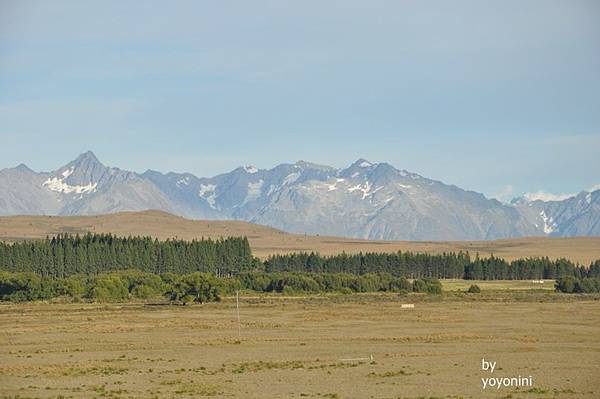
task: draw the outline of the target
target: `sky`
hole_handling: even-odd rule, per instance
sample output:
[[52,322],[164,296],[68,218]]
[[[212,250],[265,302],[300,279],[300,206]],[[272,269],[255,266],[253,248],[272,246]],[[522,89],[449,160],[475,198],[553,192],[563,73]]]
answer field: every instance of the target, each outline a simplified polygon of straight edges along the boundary
[[409,1],[171,1],[58,1],[0,0],[0,169],[24,162],[34,170],[54,170],[90,149],[106,164],[140,172],[150,169],[193,173],[199,176],[212,176],[245,164],[267,168],[301,159],[343,168],[359,158],[382,162],[503,200],[524,194],[543,196],[572,194],[600,184],[600,4],[597,0]]

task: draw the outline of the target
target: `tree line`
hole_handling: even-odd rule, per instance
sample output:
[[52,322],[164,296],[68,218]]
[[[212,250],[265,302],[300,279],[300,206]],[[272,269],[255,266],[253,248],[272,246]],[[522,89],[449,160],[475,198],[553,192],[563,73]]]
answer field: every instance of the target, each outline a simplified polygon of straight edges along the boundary
[[65,234],[42,240],[26,241],[9,244],[0,242],[0,270],[12,272],[32,272],[43,277],[63,278],[75,275],[95,275],[108,272],[131,269],[161,275],[171,273],[184,275],[199,272],[211,273],[217,277],[234,275],[251,271],[271,273],[290,272],[294,273],[335,274],[341,273],[359,275],[386,273],[394,277],[403,277],[411,279],[464,279],[487,280],[526,279],[555,279],[565,276],[577,278],[600,278],[600,260],[593,262],[588,268],[565,259],[552,260],[547,257],[519,259],[510,262],[494,256],[482,258],[477,255],[473,257],[467,252],[432,254],[406,252],[343,254],[323,256],[317,253],[297,253],[271,256],[263,262],[253,256],[247,237],[233,237],[215,240],[207,239],[187,241],[174,239],[162,241],[148,237],[119,237],[109,234],[87,234],[82,236]]
[[477,255],[473,258],[466,252],[434,254],[403,252],[393,253],[342,254],[324,257],[316,253],[299,253],[271,256],[265,262],[265,271],[274,272],[351,273],[355,274],[378,273],[389,273],[394,276],[402,276],[413,279],[419,278],[493,280],[556,279],[563,276],[572,276],[577,278],[592,277],[600,277],[600,260],[595,261],[587,268],[563,258],[552,260],[547,257],[518,259],[510,262],[492,255],[486,258],[481,258]]
[[260,262],[252,256],[250,246],[246,237],[233,237],[215,240],[207,239],[187,241],[172,239],[161,241],[147,237],[119,237],[109,234],[93,234],[89,233],[82,236],[67,234],[41,240],[24,241],[11,244],[0,242],[0,270],[16,272],[33,272],[42,276],[60,278],[80,274],[93,275],[101,273],[135,268],[142,271],[158,274],[171,273],[186,274],[198,271],[212,273],[218,276],[255,269]]
[[416,292],[441,295],[442,287],[438,280],[430,279],[418,279],[411,281],[403,277],[395,277],[387,273],[378,273],[361,275],[340,273],[295,273],[287,272],[279,273],[245,272],[229,277],[216,277],[213,273],[197,272],[185,275],[170,273],[160,275],[134,270],[89,275],[75,275],[59,278],[44,276],[30,272],[0,272],[0,300],[18,302],[61,298],[71,301],[122,302],[134,299],[143,300],[161,298],[165,298],[174,303],[208,302],[220,300],[222,295],[232,294],[237,290],[242,290],[266,293],[280,293],[286,295],[309,293],[339,293],[348,294],[358,292],[394,292],[403,293]]

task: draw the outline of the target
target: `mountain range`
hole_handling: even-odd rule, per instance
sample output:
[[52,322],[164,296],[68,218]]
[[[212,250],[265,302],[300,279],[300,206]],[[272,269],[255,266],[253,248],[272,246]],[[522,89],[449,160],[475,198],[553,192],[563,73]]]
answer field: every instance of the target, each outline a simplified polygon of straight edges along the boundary
[[476,192],[465,190],[403,170],[399,170],[386,163],[374,163],[361,159],[342,169],[300,161],[293,164],[281,164],[269,170],[248,166],[209,178],[201,178],[189,173],[165,173],[149,170],[141,174],[103,165],[92,152],[86,152],[73,161],[52,172],[35,172],[23,164],[16,167],[0,170],[0,215],[91,215],[151,209],[157,209],[194,219],[242,220],[278,228],[289,232],[374,239],[431,240],[482,240],[526,236],[600,236],[600,189],[592,192],[582,191],[579,195],[560,201],[528,200],[524,197],[514,199],[510,204],[505,204]]

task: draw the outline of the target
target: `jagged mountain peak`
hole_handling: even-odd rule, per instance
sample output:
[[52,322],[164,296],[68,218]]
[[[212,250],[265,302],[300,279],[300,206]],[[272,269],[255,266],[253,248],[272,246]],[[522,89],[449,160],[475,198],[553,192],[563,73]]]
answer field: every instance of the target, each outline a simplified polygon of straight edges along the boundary
[[362,179],[368,178],[379,179],[383,178],[389,180],[408,175],[410,173],[400,171],[388,163],[383,162],[381,163],[374,163],[364,159],[360,158],[348,167],[339,171],[339,176],[343,178],[348,178],[353,179],[357,178]]
[[309,169],[325,171],[335,171],[335,168],[331,167],[331,166],[314,163],[308,161],[300,160],[296,162],[293,165],[303,169]]
[[20,172],[31,173],[36,173],[31,169],[24,163],[21,163],[15,167],[15,171],[16,170]]
[[360,158],[354,162],[350,167],[354,167],[367,168],[371,167],[375,165],[376,165],[367,160],[363,158]]
[[78,175],[90,173],[92,171],[98,171],[108,169],[105,165],[101,163],[94,153],[92,151],[88,151],[81,154],[75,159],[57,170],[56,173],[59,173],[63,175],[66,170],[72,170],[68,175],[72,175],[76,172],[78,173],[73,176],[74,178]]
[[82,162],[83,161],[88,161],[92,162],[101,163],[100,162],[93,151],[89,150],[79,155],[76,159],[76,161]]
[[537,235],[600,235],[600,191],[584,192],[563,201],[550,202],[515,200],[509,205],[487,198],[481,194],[418,175],[383,162],[376,163],[360,158],[344,169],[302,161],[281,164],[268,169],[246,166],[212,177],[197,177],[191,173],[159,172],[150,169],[141,174],[106,166],[89,150],[66,165],[50,173],[36,173],[23,165],[10,169],[3,169],[0,175],[0,214],[47,214],[80,215],[132,210],[159,209],[192,218],[245,220],[297,233],[322,234],[377,239],[441,240],[489,239]]

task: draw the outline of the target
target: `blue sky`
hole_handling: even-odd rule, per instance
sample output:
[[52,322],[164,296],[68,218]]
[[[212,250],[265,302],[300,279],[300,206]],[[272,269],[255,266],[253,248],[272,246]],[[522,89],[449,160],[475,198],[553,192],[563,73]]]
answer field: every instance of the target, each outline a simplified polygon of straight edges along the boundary
[[24,162],[36,170],[53,170],[90,148],[104,163],[132,170],[188,171],[206,177],[249,163],[264,168],[300,159],[342,167],[361,157],[385,163],[503,199],[527,192],[573,193],[600,183],[600,2],[594,0],[466,1],[189,1],[54,1],[0,0],[0,169]]

